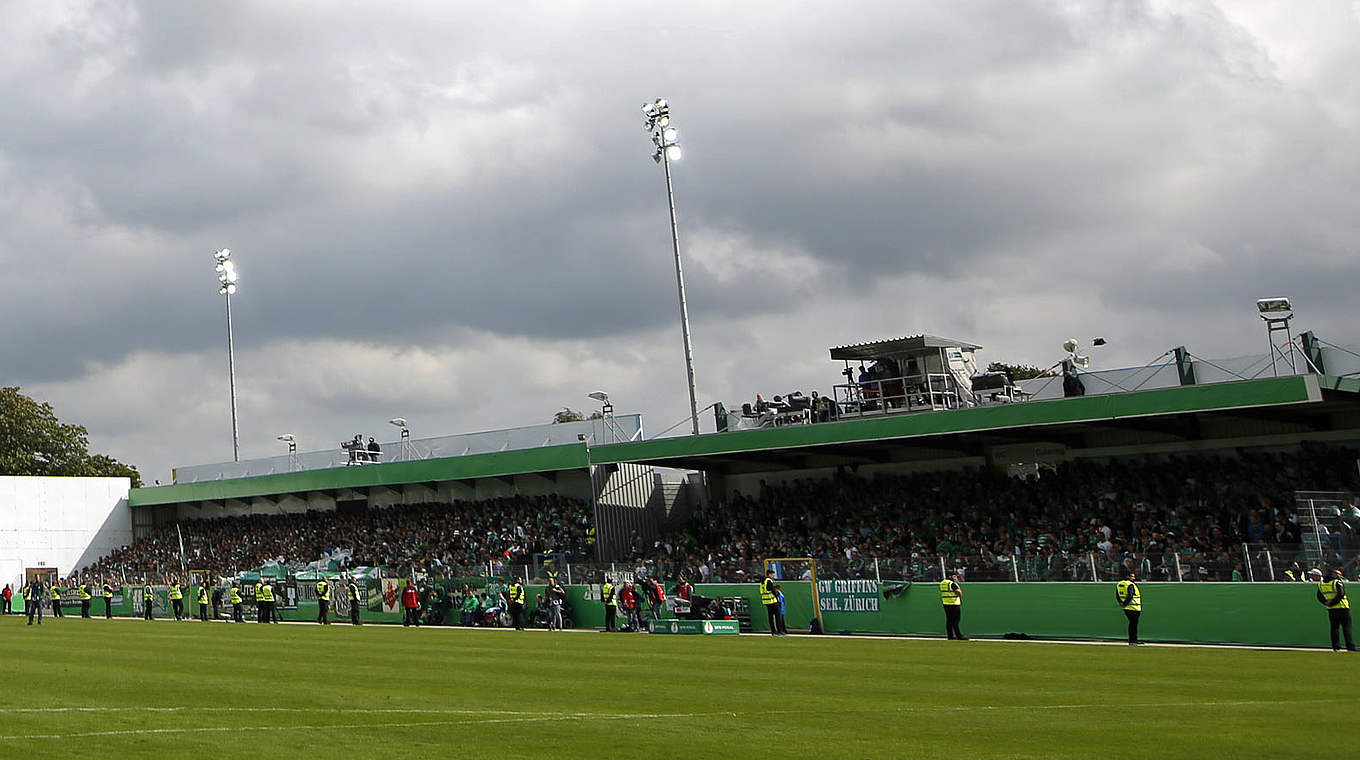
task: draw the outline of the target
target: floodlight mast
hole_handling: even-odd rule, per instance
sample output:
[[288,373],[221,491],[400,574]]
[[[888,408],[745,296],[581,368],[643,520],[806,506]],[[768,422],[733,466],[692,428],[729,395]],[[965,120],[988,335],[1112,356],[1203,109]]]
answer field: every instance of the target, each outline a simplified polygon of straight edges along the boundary
[[1260,316],[1266,324],[1272,371],[1274,376],[1279,377],[1277,360],[1284,352],[1275,344],[1274,332],[1284,332],[1289,350],[1287,357],[1292,375],[1298,372],[1294,354],[1295,350],[1289,323],[1293,316],[1291,300],[1286,297],[1272,297],[1258,300],[1256,305]]
[[215,268],[219,282],[219,294],[225,296],[229,377],[233,446],[233,462],[239,462],[239,436],[237,406],[234,373],[234,352],[230,297],[236,292],[238,277],[234,263],[231,259],[232,252],[227,247],[214,252]]
[[670,216],[674,258],[676,271],[688,389],[691,413],[692,433],[697,436],[700,432],[698,414],[692,343],[690,332],[685,288],[678,236],[678,224],[673,191],[670,162],[679,159],[681,155],[677,130],[671,126],[669,103],[663,98],[658,98],[652,102],[643,104],[642,109],[645,119],[644,128],[651,134],[655,149],[652,158],[664,167]]

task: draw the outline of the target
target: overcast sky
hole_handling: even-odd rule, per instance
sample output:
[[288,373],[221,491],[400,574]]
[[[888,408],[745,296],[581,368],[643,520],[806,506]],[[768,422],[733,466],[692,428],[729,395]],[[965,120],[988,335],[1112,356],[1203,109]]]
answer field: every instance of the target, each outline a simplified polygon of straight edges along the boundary
[[1010,0],[835,2],[237,2],[217,4],[14,0],[0,7],[0,382],[54,404],[59,418],[88,426],[93,449],[138,466],[146,479],[168,481],[170,467],[231,459],[224,308],[211,267],[214,248],[232,248],[242,277],[233,305],[242,458],[281,453],[276,434],[296,433],[304,451],[328,447],[358,432],[391,439],[388,417],[407,416],[417,437],[547,422],[563,405],[588,411],[599,388],[658,433],[689,414],[663,175],[642,126],[639,104],[660,95],[670,99],[685,157],[673,167],[701,405],[832,386],[840,377],[827,347],[928,331],[982,343],[981,360],[1051,365],[1065,337],[1107,336],[1097,366],[1141,365],[1180,343],[1206,358],[1260,352],[1265,338],[1252,301],[1279,294],[1295,299],[1298,327],[1353,344],[1360,263],[1360,2],[1025,2]]

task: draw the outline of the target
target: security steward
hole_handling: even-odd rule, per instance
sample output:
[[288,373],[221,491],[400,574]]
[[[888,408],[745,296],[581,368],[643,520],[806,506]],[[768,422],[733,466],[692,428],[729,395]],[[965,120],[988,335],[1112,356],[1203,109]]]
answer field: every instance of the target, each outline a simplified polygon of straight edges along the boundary
[[1328,611],[1331,643],[1334,651],[1340,651],[1341,638],[1338,633],[1344,633],[1345,648],[1351,652],[1357,651],[1353,636],[1352,620],[1349,602],[1345,591],[1344,576],[1340,569],[1333,569],[1331,579],[1323,581],[1321,570],[1311,569],[1308,576],[1318,583],[1317,599]]
[[144,584],[143,593],[144,619],[153,621],[154,589],[149,580]]
[[78,587],[81,601],[81,617],[86,619],[90,618],[90,609],[92,597],[89,591],[88,582],[81,582]]
[[1128,621],[1128,643],[1132,646],[1138,646],[1143,644],[1138,637],[1138,628],[1141,611],[1141,599],[1139,589],[1136,583],[1136,572],[1129,568],[1125,573],[1125,578],[1117,583],[1116,590],[1116,602],[1124,612]]
[[61,607],[60,592],[61,590],[55,582],[50,586],[50,597],[52,609],[52,613],[54,617],[64,617]]
[[323,578],[317,581],[316,586],[316,593],[318,604],[318,614],[317,623],[325,625],[329,625],[329,609],[331,597],[331,592],[329,583]]
[[356,626],[361,625],[360,616],[360,591],[357,583],[351,576],[347,580],[347,591],[350,608],[350,616],[352,625]]
[[605,632],[614,632],[616,628],[616,617],[617,613],[615,593],[615,587],[607,578],[602,587],[602,600],[604,607]]
[[525,591],[524,586],[517,580],[513,580],[508,589],[509,603],[509,609],[513,623],[513,627],[517,630],[524,630]]
[[176,581],[170,583],[168,589],[168,595],[173,607],[174,620],[178,621],[184,619],[183,593],[179,583]]
[[243,619],[242,608],[243,600],[241,596],[238,584],[233,582],[230,591],[229,601],[232,607],[232,621],[238,623],[244,622]]
[[113,594],[113,588],[107,579],[102,584],[101,590],[103,599],[105,602],[105,615],[106,619],[112,619],[112,614],[111,610]]
[[772,569],[766,569],[765,577],[761,584],[760,589],[761,602],[765,607],[767,614],[771,635],[776,636],[782,635],[779,623],[779,605],[775,587],[774,573]]
[[198,615],[201,622],[209,622],[210,600],[210,593],[207,585],[200,585],[197,592]]
[[962,578],[956,569],[951,575],[940,582],[939,586],[946,623],[947,640],[968,640],[960,631],[962,597],[962,590],[958,581]]
[[274,610],[274,597],[272,584],[268,580],[261,578],[256,588],[257,598],[257,623],[263,623],[278,622]]

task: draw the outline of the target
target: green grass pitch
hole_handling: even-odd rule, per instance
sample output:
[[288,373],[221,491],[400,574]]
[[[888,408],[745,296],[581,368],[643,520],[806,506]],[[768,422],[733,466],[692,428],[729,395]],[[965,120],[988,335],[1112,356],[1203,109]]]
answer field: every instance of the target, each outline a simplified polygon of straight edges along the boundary
[[691,757],[964,758],[1335,758],[1357,754],[1360,655],[1315,651],[1274,651],[888,639],[661,636],[636,634],[564,633],[296,625],[277,626],[65,619],[27,628],[17,616],[0,620],[0,648],[5,654],[0,693],[0,757],[174,758],[178,757],[581,758]]

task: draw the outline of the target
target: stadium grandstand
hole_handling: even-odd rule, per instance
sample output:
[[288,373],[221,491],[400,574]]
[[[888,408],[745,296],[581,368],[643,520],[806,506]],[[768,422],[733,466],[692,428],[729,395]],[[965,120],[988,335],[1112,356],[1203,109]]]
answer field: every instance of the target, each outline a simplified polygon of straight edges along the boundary
[[[831,348],[842,378],[828,395],[781,394],[778,403],[713,404],[716,433],[647,439],[640,416],[607,413],[594,420],[384,444],[372,454],[352,446],[266,459],[178,468],[172,485],[133,489],[128,498],[134,540],[69,572],[81,578],[113,578],[130,585],[188,574],[212,585],[266,575],[288,580],[357,571],[391,600],[382,578],[490,584],[516,579],[539,584],[554,576],[582,588],[577,601],[587,603],[605,578],[653,577],[728,586],[754,582],[770,558],[807,558],[779,569],[792,581],[866,579],[880,602],[918,582],[936,583],[952,569],[970,581],[1086,583],[1108,581],[1131,567],[1153,582],[1301,581],[1304,568],[1323,566],[1360,574],[1360,451],[1360,354],[1304,334],[1285,356],[1206,360],[1178,347],[1145,367],[1087,372],[1078,353],[1028,383],[976,369],[976,344],[927,335]],[[811,583],[803,617],[834,609]],[[1059,365],[1079,379],[1085,392],[1074,394],[1057,382]]]

